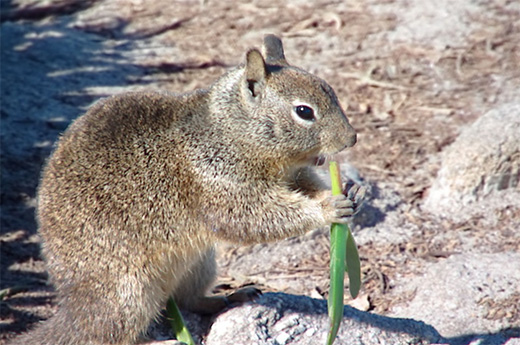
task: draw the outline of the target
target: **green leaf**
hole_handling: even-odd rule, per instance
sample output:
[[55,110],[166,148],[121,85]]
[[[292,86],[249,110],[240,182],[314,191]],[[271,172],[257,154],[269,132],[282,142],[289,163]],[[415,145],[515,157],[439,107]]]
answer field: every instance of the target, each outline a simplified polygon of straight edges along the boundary
[[358,252],[357,247],[352,234],[349,229],[346,242],[346,262],[345,269],[348,274],[349,280],[349,290],[352,298],[356,298],[360,290],[361,286],[361,276],[360,261]]
[[346,226],[339,224],[333,224],[331,227],[331,245],[330,280],[330,286],[328,302],[328,313],[331,320],[327,343],[328,345],[332,345],[339,329],[340,324],[343,318],[344,294],[344,277],[346,257],[345,249],[346,235]]
[[[358,294],[361,286],[360,262],[356,244],[349,228],[346,224],[341,224],[333,223],[331,227],[330,271],[330,287],[328,303],[328,313],[331,320],[330,327],[327,339],[327,345],[332,345],[336,337],[341,322],[343,318],[344,300],[344,273],[347,272],[349,277],[349,292],[354,299]],[[343,192],[339,168],[336,162],[331,161],[329,167],[331,177],[332,195],[339,195]]]
[[[330,271],[330,288],[328,302],[328,312],[331,322],[326,344],[332,345],[339,329],[340,324],[343,318],[344,294],[344,277],[346,261],[346,248],[345,244],[347,240],[348,226],[343,224],[339,224],[333,223],[331,227]],[[342,192],[342,188],[339,168],[335,162],[330,162],[329,168],[331,176],[332,190],[332,195],[340,195]]]
[[177,340],[185,343],[188,345],[195,345],[195,343],[185,324],[181,313],[173,298],[169,298],[167,305],[167,313],[170,324],[175,335]]

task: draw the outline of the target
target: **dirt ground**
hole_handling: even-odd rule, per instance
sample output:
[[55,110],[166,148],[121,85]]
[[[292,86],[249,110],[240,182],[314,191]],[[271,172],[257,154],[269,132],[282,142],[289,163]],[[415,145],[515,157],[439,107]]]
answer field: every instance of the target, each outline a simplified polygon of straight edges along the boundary
[[[333,86],[359,135],[357,146],[341,156],[350,162],[373,189],[371,205],[375,205],[378,195],[397,200],[395,228],[414,225],[418,230],[408,241],[366,241],[360,245],[364,278],[365,310],[385,314],[396,304],[410,297],[391,294],[392,282],[397,277],[418,275],[425,263],[441,259],[468,248],[467,238],[484,252],[520,251],[518,237],[510,232],[520,228],[520,209],[504,209],[501,221],[490,230],[483,216],[457,223],[422,212],[421,205],[439,168],[439,153],[456,138],[461,129],[498,104],[517,98],[520,81],[520,7],[513,1],[484,1],[452,4],[448,1],[436,1],[436,6],[396,0],[287,2],[283,5],[271,0],[247,2],[110,0],[90,1],[57,0],[43,1],[1,1],[2,31],[17,25],[27,28],[26,40],[10,48],[2,37],[2,116],[1,263],[0,342],[53,314],[53,289],[47,285],[44,266],[39,254],[39,239],[34,214],[39,173],[57,135],[95,99],[123,90],[159,88],[180,93],[207,86],[228,68],[241,62],[248,48],[260,45],[263,34],[272,32],[282,36],[288,61],[315,73]],[[84,51],[68,51],[75,68],[54,68],[55,72],[77,74],[76,78],[91,78],[90,85],[74,85],[74,81],[57,86],[47,73],[41,80],[42,88],[56,88],[52,103],[39,95],[40,90],[24,83],[24,76],[8,80],[8,49],[22,51],[24,43],[29,45],[31,28],[40,33],[45,29],[81,42],[99,42],[99,51],[83,60]],[[328,276],[328,240],[322,232],[316,236],[316,246],[294,263],[261,272],[246,272],[241,278],[231,273],[231,262],[251,248],[224,248],[220,259],[222,289],[253,283],[267,290],[285,291],[317,297],[326,296]],[[520,295],[513,300],[489,306],[489,318],[507,319],[511,326],[520,325]],[[93,68],[104,59],[115,61],[106,74],[115,74],[110,84],[77,71]],[[356,233],[374,224],[378,213],[365,213],[357,223]],[[16,105],[11,97],[18,93],[39,101],[36,105]],[[269,277],[285,276],[284,284],[269,284]],[[18,148],[13,145],[29,133],[34,137]],[[66,114],[56,113],[55,102],[65,104]],[[32,74],[31,65],[15,67],[24,73]],[[27,109],[40,109],[43,116],[21,111]],[[37,36],[44,42],[55,36],[49,34]],[[308,284],[294,283],[305,278]]]

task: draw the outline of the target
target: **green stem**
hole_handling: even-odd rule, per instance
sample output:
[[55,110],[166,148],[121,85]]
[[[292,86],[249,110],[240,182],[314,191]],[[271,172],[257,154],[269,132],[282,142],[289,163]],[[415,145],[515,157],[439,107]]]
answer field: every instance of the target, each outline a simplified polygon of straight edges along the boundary
[[[331,321],[330,328],[327,339],[327,345],[332,345],[336,336],[343,317],[344,301],[344,274],[346,270],[349,277],[349,292],[354,299],[358,295],[361,285],[361,278],[359,254],[353,237],[348,225],[335,223],[331,225],[330,274],[330,287],[328,303],[328,311]],[[339,195],[343,193],[339,167],[336,162],[331,161],[329,167],[331,177],[332,195]]]
[[[343,317],[344,295],[344,278],[346,259],[346,248],[345,244],[347,241],[348,226],[344,224],[339,224],[335,223],[331,225],[330,272],[330,287],[328,303],[328,311],[331,321],[330,328],[327,339],[327,345],[333,344]],[[332,195],[340,195],[342,191],[341,181],[339,168],[336,162],[330,162],[329,168],[331,177],[332,191]]]
[[175,335],[177,340],[185,343],[188,345],[195,345],[195,343],[185,324],[181,313],[176,303],[173,298],[169,298],[167,305],[167,313],[170,324]]

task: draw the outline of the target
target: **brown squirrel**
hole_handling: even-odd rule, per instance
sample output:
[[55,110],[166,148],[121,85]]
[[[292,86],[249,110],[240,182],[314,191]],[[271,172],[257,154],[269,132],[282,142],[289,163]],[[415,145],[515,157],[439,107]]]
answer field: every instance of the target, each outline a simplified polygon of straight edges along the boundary
[[[334,197],[312,169],[329,156],[355,144],[356,133],[349,123],[332,88],[321,79],[287,63],[280,38],[268,34],[264,40],[263,55],[256,49],[248,51],[245,63],[223,75],[208,89],[180,95],[158,92],[127,93],[101,100],[65,131],[44,170],[39,191],[39,231],[43,239],[42,249],[51,279],[58,292],[58,310],[56,315],[27,334],[15,339],[13,344],[36,345],[135,344],[171,295],[180,307],[199,312],[215,313],[227,306],[225,297],[206,297],[205,293],[215,277],[214,244],[219,241],[247,244],[274,241],[298,235],[333,222],[344,223],[357,211],[359,195],[356,188]],[[251,291],[239,291],[228,297],[232,302],[251,299]]]

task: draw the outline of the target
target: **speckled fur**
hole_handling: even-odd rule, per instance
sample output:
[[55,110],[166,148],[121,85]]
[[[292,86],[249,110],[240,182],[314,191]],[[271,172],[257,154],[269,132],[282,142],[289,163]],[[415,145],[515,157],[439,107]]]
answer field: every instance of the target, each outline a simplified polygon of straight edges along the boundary
[[[274,241],[304,233],[333,221],[340,221],[351,213],[352,205],[331,196],[310,168],[317,156],[333,154],[355,143],[355,132],[349,124],[331,88],[322,80],[286,63],[280,41],[275,36],[267,36],[264,45],[265,62],[258,50],[248,52],[245,64],[225,74],[208,89],[181,95],[155,92],[122,94],[102,100],[74,122],[61,138],[44,171],[39,191],[38,217],[48,271],[58,293],[59,309],[56,315],[12,343],[29,345],[116,344],[135,344],[171,294],[183,308],[213,312],[225,306],[223,300],[203,296],[215,276],[214,243],[221,240],[244,244]],[[313,106],[317,119],[313,124],[297,123],[291,113],[297,100]]]

